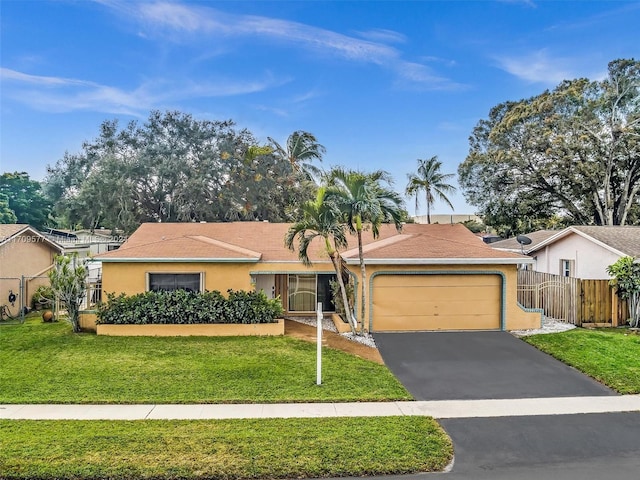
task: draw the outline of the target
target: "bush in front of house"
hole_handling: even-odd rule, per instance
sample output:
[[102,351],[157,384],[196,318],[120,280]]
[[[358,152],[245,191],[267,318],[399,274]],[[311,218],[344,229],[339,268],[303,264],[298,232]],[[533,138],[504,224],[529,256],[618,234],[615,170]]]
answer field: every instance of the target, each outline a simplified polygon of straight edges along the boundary
[[263,292],[250,292],[229,290],[227,299],[218,291],[199,293],[176,290],[172,291],[146,292],[131,296],[107,294],[107,302],[98,305],[97,324],[223,324],[227,323],[236,324],[274,323],[284,314],[280,299],[268,299]]
[[35,310],[42,309],[49,309],[53,308],[54,300],[54,294],[52,289],[50,285],[42,285],[37,288],[32,296],[31,303],[31,308]]

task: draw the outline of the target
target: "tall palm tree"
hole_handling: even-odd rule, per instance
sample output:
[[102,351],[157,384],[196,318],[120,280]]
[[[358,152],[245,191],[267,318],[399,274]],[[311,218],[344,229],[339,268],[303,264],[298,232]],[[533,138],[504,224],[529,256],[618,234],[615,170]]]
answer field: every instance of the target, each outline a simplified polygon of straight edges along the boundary
[[442,162],[438,160],[437,155],[427,159],[417,159],[418,165],[417,174],[408,174],[408,183],[405,190],[405,194],[409,196],[415,196],[415,201],[416,215],[419,204],[419,194],[423,191],[425,195],[427,211],[427,223],[431,224],[431,208],[436,198],[444,202],[454,211],[454,207],[446,195],[456,192],[456,187],[447,183],[450,178],[454,177],[454,174],[445,174],[441,172]]
[[355,334],[356,330],[356,323],[351,314],[342,269],[342,259],[339,253],[339,249],[348,247],[348,243],[345,233],[345,226],[341,221],[341,213],[333,202],[327,198],[325,187],[319,187],[315,200],[305,202],[303,206],[303,219],[290,227],[285,237],[285,244],[291,251],[295,250],[294,242],[298,237],[298,256],[307,267],[312,263],[308,255],[308,249],[312,241],[319,236],[324,240],[325,251],[329,257],[335,270],[341,294],[347,321]]
[[309,179],[320,176],[320,169],[308,162],[316,160],[321,161],[326,151],[325,147],[319,143],[314,135],[308,132],[299,130],[292,133],[287,139],[286,148],[283,148],[277,141],[270,137],[267,138],[273,148],[276,155],[283,159],[288,161],[295,172],[301,172]]
[[391,177],[387,172],[380,170],[370,173],[365,173],[357,171],[348,171],[341,168],[334,168],[327,175],[328,184],[327,195],[340,209],[343,213],[346,224],[350,231],[357,235],[359,260],[361,275],[361,333],[365,328],[366,283],[366,269],[364,260],[362,233],[366,225],[370,225],[374,239],[379,236],[379,228],[382,223],[394,223],[399,232],[402,227],[402,199],[397,193],[382,183],[391,184]]

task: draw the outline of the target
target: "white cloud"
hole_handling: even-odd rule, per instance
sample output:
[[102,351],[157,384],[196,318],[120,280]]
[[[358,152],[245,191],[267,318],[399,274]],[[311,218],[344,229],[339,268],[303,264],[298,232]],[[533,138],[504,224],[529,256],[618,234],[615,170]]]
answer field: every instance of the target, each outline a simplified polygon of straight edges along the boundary
[[548,54],[546,50],[540,50],[529,54],[516,57],[503,56],[495,58],[500,68],[521,79],[532,83],[557,84],[566,79],[571,79],[576,77],[569,67],[571,63],[570,60],[562,58],[551,58]]
[[262,80],[240,81],[222,79],[199,82],[187,81],[181,82],[160,80],[143,84],[129,91],[110,86],[82,80],[28,74],[5,68],[1,68],[0,73],[6,94],[18,102],[24,103],[38,110],[54,112],[64,112],[81,110],[134,115],[144,115],[149,109],[160,108],[167,103],[192,98],[221,97],[254,93],[286,83],[289,79],[278,79],[267,73]]
[[402,80],[411,82],[417,85],[429,85],[429,88],[435,90],[458,90],[467,88],[467,86],[452,81],[444,77],[439,76],[433,73],[432,70],[425,65],[411,62],[400,62],[397,67],[397,70]]
[[376,42],[395,43],[404,43],[407,41],[407,37],[404,34],[390,30],[384,29],[375,29],[371,30],[365,31],[360,31],[356,32],[358,35],[367,40]]
[[21,83],[36,85],[46,87],[82,86],[97,86],[93,83],[84,81],[59,77],[39,76],[27,74],[3,67],[0,70],[0,79],[7,81],[13,81]]
[[337,57],[352,61],[377,65],[395,72],[405,81],[420,83],[422,87],[440,89],[450,81],[443,77],[427,73],[427,67],[418,68],[417,64],[405,61],[401,51],[382,42],[403,42],[407,39],[401,34],[390,30],[376,29],[359,33],[364,39],[353,37],[329,30],[297,22],[261,16],[228,14],[207,6],[189,5],[167,1],[136,3],[127,3],[113,0],[102,2],[129,18],[133,18],[150,31],[143,35],[154,34],[163,35],[163,39],[181,42],[196,42],[206,48],[213,46],[220,48],[220,39],[235,37],[254,37],[281,42],[285,45],[315,51],[328,56]]

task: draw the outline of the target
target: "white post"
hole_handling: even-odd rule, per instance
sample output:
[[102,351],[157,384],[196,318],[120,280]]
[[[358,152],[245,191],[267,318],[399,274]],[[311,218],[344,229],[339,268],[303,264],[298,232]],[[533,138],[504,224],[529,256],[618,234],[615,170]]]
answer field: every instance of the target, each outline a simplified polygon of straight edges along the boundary
[[321,386],[322,380],[321,376],[322,362],[321,352],[322,350],[322,303],[318,302],[317,305],[317,369],[316,384]]

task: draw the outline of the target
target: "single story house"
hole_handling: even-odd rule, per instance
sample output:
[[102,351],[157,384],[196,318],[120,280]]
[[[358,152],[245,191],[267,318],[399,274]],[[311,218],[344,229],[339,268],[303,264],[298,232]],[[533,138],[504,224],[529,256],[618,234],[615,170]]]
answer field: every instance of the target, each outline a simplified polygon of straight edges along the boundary
[[[55,242],[49,239],[31,226],[24,224],[0,224],[0,305],[7,305],[12,315],[17,314],[23,306],[31,307],[31,297],[38,286],[49,283],[47,275],[53,265],[55,256],[63,253],[63,248]],[[10,294],[15,295],[13,303],[9,299]]]
[[[541,313],[524,310],[516,301],[518,265],[533,262],[530,258],[514,253],[495,250],[481,242],[463,225],[432,225],[406,224],[399,234],[392,225],[383,225],[376,240],[368,231],[363,235],[367,280],[365,327],[371,331],[466,330],[508,330],[540,327]],[[285,248],[284,237],[291,224],[260,222],[235,222],[231,223],[149,223],[141,225],[119,249],[96,257],[102,264],[103,292],[129,295],[151,290],[189,289],[196,291],[262,289],[271,297],[279,296],[288,315],[313,315],[317,302],[321,302],[325,311],[333,311],[333,306],[329,283],[335,272],[319,240],[309,246],[309,256],[313,263],[310,268],[303,265],[296,252]],[[352,236],[348,250],[341,252],[358,293],[361,281],[356,238]],[[357,297],[355,311],[360,310]]]
[[[559,231],[546,231],[533,232],[526,236],[532,239],[532,244],[524,246],[524,253],[530,255],[534,261],[532,269],[540,272],[583,279],[610,279],[606,269],[620,258],[625,256],[640,257],[640,226],[572,226]],[[499,248],[505,251],[518,251],[516,238],[491,244],[493,248]]]
[[513,237],[493,242],[489,242],[492,248],[509,252],[520,253],[527,255],[539,245],[550,238],[559,233],[559,230],[537,230],[539,231],[530,232],[525,235],[531,242],[530,244],[524,245],[518,242],[517,237]]

